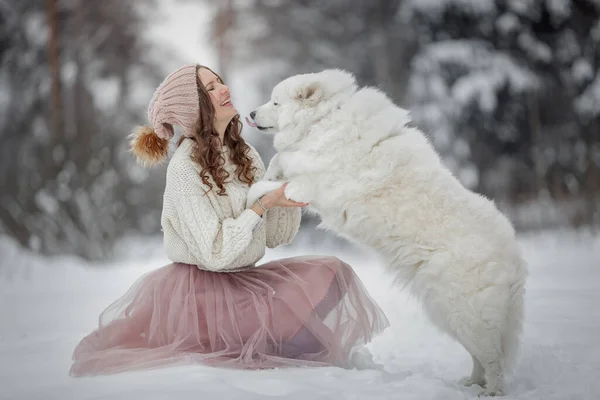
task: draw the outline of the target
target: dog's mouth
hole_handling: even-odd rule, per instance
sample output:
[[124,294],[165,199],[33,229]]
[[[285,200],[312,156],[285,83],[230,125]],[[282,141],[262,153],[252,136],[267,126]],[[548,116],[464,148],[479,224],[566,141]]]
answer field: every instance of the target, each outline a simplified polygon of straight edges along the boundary
[[250,126],[256,128],[260,130],[266,130],[274,128],[272,127],[268,127],[260,126],[251,120],[247,117],[245,117],[246,123]]

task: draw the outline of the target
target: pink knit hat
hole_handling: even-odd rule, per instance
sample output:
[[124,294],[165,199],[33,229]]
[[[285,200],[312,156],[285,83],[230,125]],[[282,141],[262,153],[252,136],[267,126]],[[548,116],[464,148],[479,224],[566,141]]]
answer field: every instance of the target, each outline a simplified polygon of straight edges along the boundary
[[156,90],[153,95],[148,108],[148,116],[151,126],[144,126],[136,127],[131,135],[130,149],[135,155],[139,163],[149,166],[163,162],[167,158],[169,141],[174,135],[174,125],[180,126],[183,130],[182,134],[189,137],[193,135],[196,123],[199,116],[199,99],[196,74],[197,66],[192,64],[183,66],[166,77]]

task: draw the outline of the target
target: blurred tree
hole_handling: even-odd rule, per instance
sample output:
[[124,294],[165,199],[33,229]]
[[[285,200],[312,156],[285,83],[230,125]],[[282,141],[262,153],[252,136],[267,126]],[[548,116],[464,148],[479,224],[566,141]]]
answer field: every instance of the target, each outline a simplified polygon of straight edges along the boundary
[[237,16],[235,5],[233,0],[222,0],[216,8],[213,25],[213,34],[216,40],[216,49],[219,65],[215,67],[224,81],[228,81],[229,73],[229,69],[232,65],[234,54],[234,42],[235,37],[231,33],[236,24]]
[[600,144],[598,121],[600,113],[599,69],[600,9],[598,2],[590,0],[502,0],[477,2],[458,0],[423,2],[414,0],[405,2],[400,14],[401,19],[418,34],[419,50],[412,62],[411,85],[408,96],[417,121],[433,133],[434,141],[450,159],[450,164],[467,185],[504,203],[515,204],[552,200],[573,225],[598,223]]
[[[97,259],[107,256],[114,241],[128,230],[154,231],[158,227],[160,207],[160,190],[153,192],[161,183],[147,180],[145,173],[135,166],[127,152],[126,135],[144,112],[145,102],[140,102],[136,96],[155,87],[160,77],[147,56],[148,45],[142,37],[144,17],[136,3],[119,1],[89,2],[81,0],[23,0],[16,2],[0,0],[0,136],[3,144],[0,149],[0,231],[11,235],[23,245],[45,253],[74,253],[90,259]],[[153,1],[145,1],[144,11],[152,9]],[[151,93],[144,93],[139,97],[149,98]]]

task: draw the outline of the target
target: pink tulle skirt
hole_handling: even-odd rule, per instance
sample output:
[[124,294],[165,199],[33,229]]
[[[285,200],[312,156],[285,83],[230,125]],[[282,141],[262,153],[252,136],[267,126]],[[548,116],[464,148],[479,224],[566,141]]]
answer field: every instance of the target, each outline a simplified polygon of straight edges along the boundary
[[136,369],[144,369],[176,364],[200,363],[212,366],[253,369],[292,366],[319,366],[332,365],[349,368],[351,354],[387,327],[388,322],[383,312],[370,297],[351,267],[335,257],[306,256],[275,260],[260,266],[229,273],[219,273],[201,270],[191,265],[175,263],[145,274],[129,290],[124,296],[113,303],[101,314],[99,327],[81,340],[74,352],[70,376],[76,376],[114,373]]

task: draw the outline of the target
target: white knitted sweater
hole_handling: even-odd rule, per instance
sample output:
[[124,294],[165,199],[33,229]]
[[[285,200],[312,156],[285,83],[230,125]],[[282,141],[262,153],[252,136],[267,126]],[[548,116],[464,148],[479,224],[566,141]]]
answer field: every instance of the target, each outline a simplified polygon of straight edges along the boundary
[[[290,243],[298,232],[301,216],[301,208],[287,208],[275,207],[267,211],[262,218],[252,210],[246,208],[246,197],[248,190],[248,185],[238,180],[235,174],[235,165],[229,158],[229,150],[224,147],[225,167],[230,175],[225,185],[227,196],[217,196],[218,189],[212,180],[213,190],[209,191],[207,186],[203,184],[200,175],[201,167],[191,160],[191,151],[196,142],[186,138],[175,152],[167,168],[166,180],[161,221],[164,237],[164,243],[167,255],[172,261],[195,265],[199,268],[214,271],[227,271],[253,266],[265,254],[265,245],[271,248]],[[252,146],[250,155],[254,160],[257,168],[255,182],[265,174],[265,167],[258,153]]]

